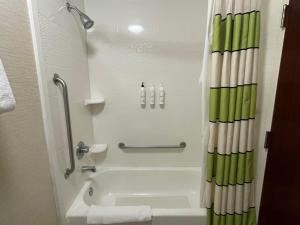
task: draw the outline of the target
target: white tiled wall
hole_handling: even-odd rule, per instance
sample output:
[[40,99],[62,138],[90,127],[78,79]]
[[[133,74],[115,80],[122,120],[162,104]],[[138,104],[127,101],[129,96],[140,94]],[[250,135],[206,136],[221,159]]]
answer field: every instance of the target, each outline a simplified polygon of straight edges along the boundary
[[[180,0],[155,0],[151,1],[143,0],[85,0],[86,13],[95,20],[95,31],[88,33],[88,53],[92,95],[96,97],[100,95],[104,96],[106,101],[105,105],[94,108],[93,116],[95,140],[98,143],[107,143],[109,147],[107,154],[98,157],[96,161],[102,165],[125,166],[200,166],[204,149],[201,148],[201,91],[198,82],[201,70],[207,10],[207,2],[195,0],[184,1]],[[182,141],[187,142],[187,147],[184,151],[154,150],[135,152],[130,153],[121,151],[118,147],[119,141],[128,144],[178,144]],[[149,105],[149,85],[154,84],[157,90],[161,81],[164,85],[166,90],[166,105],[162,108],[157,104],[153,109]],[[147,108],[140,107],[139,90],[141,82],[145,82],[147,90]],[[139,34],[129,33],[128,26],[137,24],[143,26],[145,30]]]
[[[52,172],[56,186],[57,194],[57,200],[62,221],[66,212],[82,184],[81,174],[77,171],[67,181],[63,177],[65,170],[69,165],[69,160],[64,111],[62,99],[62,94],[58,87],[53,84],[53,73],[59,73],[68,84],[70,107],[74,146],[81,140],[89,144],[93,144],[93,136],[92,121],[90,111],[83,105],[85,98],[90,98],[89,73],[87,60],[86,39],[86,35],[78,19],[78,15],[69,13],[65,7],[66,0],[31,0],[29,2],[33,24],[32,25],[38,69],[44,113],[44,118],[50,159]],[[74,0],[70,1],[83,10],[83,0]],[[80,170],[80,166],[77,166],[77,170]]]

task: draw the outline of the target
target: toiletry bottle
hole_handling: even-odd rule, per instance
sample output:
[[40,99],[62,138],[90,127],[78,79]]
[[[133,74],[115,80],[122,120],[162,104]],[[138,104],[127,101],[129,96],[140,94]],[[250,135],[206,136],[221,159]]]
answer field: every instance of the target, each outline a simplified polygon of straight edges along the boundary
[[155,105],[155,87],[152,85],[151,84],[149,89],[150,93],[150,105],[153,105],[151,106]]
[[140,89],[140,103],[142,106],[146,105],[146,90],[144,84],[144,82],[142,82]]
[[161,82],[159,89],[159,103],[160,105],[164,105],[165,103],[165,89],[162,83]]

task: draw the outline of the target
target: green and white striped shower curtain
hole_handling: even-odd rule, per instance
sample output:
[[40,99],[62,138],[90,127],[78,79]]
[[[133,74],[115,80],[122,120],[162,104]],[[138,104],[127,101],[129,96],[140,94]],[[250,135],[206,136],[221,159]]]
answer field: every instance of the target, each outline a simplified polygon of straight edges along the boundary
[[211,49],[211,58],[209,110],[209,135],[207,161],[206,201],[208,225],[256,225],[254,198],[253,169],[253,134],[256,105],[257,79],[257,69],[259,50],[260,28],[260,23],[259,0],[214,0]]

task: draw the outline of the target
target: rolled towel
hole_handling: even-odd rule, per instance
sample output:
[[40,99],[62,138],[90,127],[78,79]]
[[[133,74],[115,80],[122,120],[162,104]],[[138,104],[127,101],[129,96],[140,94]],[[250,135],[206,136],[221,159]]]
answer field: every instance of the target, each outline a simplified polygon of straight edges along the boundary
[[151,221],[152,219],[152,211],[150,206],[127,206],[111,207],[91,206],[88,212],[87,217],[87,223],[88,225],[92,225],[99,224],[97,225],[106,224],[128,223],[133,222],[144,222]]
[[15,108],[16,102],[11,89],[6,73],[4,69],[3,63],[2,62],[0,58],[0,114],[6,112],[11,111]]

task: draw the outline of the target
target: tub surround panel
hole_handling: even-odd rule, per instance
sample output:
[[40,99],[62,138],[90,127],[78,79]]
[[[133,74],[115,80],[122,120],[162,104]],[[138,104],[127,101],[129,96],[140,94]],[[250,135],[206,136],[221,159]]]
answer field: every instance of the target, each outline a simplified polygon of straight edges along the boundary
[[[88,53],[92,96],[104,96],[106,104],[93,107],[92,111],[94,127],[95,143],[108,143],[108,153],[96,157],[97,163],[106,166],[199,166],[202,161],[203,152],[201,148],[201,92],[198,80],[200,75],[204,42],[204,36],[206,24],[207,5],[206,1],[188,0],[147,1],[115,0],[85,0],[86,13],[95,21],[95,27],[87,34]],[[155,149],[157,150],[123,151],[118,148],[118,143],[123,142],[130,145],[135,144],[158,144],[175,145],[183,141],[187,142],[187,147],[182,151]],[[166,101],[164,106],[159,106],[159,86],[162,82],[166,92]],[[142,82],[145,82],[146,94],[146,107],[140,105],[140,87]],[[156,93],[155,106],[150,107],[150,93],[149,89],[151,84],[155,86]]]

